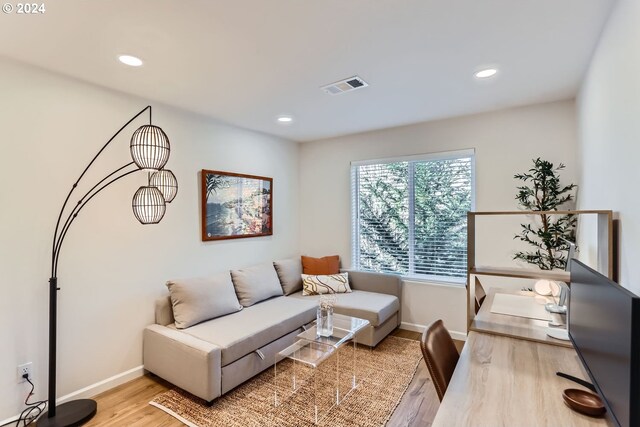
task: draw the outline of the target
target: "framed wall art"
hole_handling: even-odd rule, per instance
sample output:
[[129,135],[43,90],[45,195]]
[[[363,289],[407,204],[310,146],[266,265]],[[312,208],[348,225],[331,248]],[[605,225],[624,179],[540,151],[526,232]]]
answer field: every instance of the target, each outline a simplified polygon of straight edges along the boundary
[[202,170],[201,175],[202,219],[202,240],[206,241],[264,236],[273,235],[273,178],[209,170]]

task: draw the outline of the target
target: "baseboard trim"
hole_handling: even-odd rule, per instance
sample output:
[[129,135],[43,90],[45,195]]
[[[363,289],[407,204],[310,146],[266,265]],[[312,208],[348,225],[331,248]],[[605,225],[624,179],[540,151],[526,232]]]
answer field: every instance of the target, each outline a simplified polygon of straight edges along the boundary
[[91,398],[103,392],[108,390],[144,375],[144,368],[142,364],[141,366],[136,367],[103,380],[66,395],[59,397],[56,401],[58,404],[77,399]]
[[[418,332],[422,333],[425,329],[427,325],[422,325],[406,322],[401,322],[400,328],[411,331]],[[466,341],[467,338],[467,334],[459,331],[449,330],[451,337],[456,340],[462,341]]]
[[[144,369],[143,365],[142,365],[108,378],[56,399],[57,404],[65,403],[65,402],[76,399],[80,399],[91,398],[101,393],[144,375]],[[19,417],[19,414],[12,417],[0,421],[0,425],[17,421]]]
[[19,415],[17,415],[12,417],[11,417],[4,420],[0,420],[0,425],[3,425],[7,424],[18,421]]

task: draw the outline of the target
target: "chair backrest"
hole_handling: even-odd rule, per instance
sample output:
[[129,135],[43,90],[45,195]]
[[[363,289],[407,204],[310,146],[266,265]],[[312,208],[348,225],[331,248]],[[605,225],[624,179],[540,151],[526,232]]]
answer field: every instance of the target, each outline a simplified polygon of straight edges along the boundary
[[451,337],[441,320],[438,320],[427,327],[422,336],[421,343],[421,349],[439,399],[442,400],[452,376],[459,358],[459,354]]
[[478,278],[476,276],[475,281],[475,313],[477,314],[479,311],[486,297],[486,295],[485,291]]

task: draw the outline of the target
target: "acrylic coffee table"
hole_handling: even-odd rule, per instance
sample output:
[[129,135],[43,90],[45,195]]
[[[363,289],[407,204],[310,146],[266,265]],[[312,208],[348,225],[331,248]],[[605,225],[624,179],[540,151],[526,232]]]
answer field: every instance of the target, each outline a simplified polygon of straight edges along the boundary
[[[357,364],[356,359],[357,342],[356,337],[358,332],[370,324],[367,320],[349,316],[333,314],[333,333],[327,337],[317,335],[317,330],[315,324],[297,336],[297,341],[277,354],[274,366],[274,380],[275,384],[274,399],[275,406],[280,406],[284,401],[278,393],[278,383],[283,381],[282,374],[278,369],[278,363],[284,360],[289,360],[292,365],[289,374],[285,376],[284,381],[290,382],[290,390],[294,393],[298,392],[302,387],[313,387],[313,408],[312,421],[317,424],[321,419],[319,412],[318,389],[319,374],[318,369],[322,365],[326,368],[328,364],[335,364],[335,370],[331,369],[332,375],[335,379],[335,396],[331,398],[331,402],[323,412],[325,416],[334,407],[342,402],[358,385],[356,373]],[[339,349],[350,342],[352,346],[351,356],[349,361],[341,361],[341,355]],[[341,389],[341,371],[346,367],[351,370],[348,386]],[[312,375],[302,375],[304,370],[313,370]],[[328,381],[324,376],[321,380]]]

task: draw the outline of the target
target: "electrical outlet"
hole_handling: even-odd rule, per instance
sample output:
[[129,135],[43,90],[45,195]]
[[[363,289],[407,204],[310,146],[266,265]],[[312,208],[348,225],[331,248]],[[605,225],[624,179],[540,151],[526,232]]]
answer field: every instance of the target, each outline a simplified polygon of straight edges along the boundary
[[18,383],[21,383],[26,381],[22,375],[27,374],[30,380],[32,377],[32,361],[21,365],[18,365],[17,369],[18,377]]

